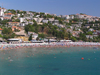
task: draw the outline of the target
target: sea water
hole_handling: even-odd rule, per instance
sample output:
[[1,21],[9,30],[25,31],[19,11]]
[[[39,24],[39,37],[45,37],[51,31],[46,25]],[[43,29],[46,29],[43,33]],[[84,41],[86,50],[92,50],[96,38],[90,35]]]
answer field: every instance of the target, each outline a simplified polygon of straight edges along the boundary
[[[0,51],[0,75],[100,75],[100,49],[94,49],[91,47],[72,47],[68,48],[65,47],[61,48],[38,48],[18,49],[10,50]],[[83,56],[84,60],[81,59]]]

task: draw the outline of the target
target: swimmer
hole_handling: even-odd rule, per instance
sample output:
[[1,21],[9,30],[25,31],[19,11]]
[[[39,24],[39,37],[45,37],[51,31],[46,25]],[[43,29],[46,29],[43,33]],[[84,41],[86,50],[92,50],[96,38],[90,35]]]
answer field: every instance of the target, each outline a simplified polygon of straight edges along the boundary
[[10,59],[10,56],[7,58]]
[[25,57],[30,57],[28,55]]
[[55,56],[54,58],[56,58]]

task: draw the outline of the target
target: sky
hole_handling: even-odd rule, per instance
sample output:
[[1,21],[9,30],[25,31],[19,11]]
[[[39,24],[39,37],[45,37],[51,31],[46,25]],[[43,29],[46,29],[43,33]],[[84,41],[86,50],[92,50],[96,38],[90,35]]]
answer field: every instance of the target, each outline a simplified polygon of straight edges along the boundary
[[100,0],[0,0],[0,6],[4,5],[2,6],[7,9],[23,10],[28,11],[43,12],[54,14],[61,15],[69,15],[73,14],[82,13],[89,15],[100,17],[100,9],[99,11],[100,4]]

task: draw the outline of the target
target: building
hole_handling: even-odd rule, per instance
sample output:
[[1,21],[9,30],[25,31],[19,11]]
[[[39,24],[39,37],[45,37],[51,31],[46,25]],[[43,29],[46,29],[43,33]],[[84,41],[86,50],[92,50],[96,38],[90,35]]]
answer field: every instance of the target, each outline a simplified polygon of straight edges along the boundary
[[36,15],[36,17],[39,17],[41,15]]
[[60,40],[60,42],[72,42],[72,40]]
[[65,31],[72,33],[73,31],[73,30],[69,28]]
[[19,24],[21,25],[19,26],[23,26],[21,27],[28,25],[28,23],[23,22]]
[[20,30],[22,29],[16,26],[12,26],[12,31]]
[[42,22],[43,18],[32,18],[38,23]]
[[72,15],[70,15],[70,19],[74,19],[74,16]]
[[3,17],[2,20],[11,20],[11,17]]
[[92,24],[87,24],[83,27],[85,28],[89,28],[94,25]]
[[75,15],[77,19],[78,18],[82,19],[86,17],[88,15],[84,14],[77,14]]
[[54,22],[54,18],[49,18],[49,22],[52,23]]
[[86,38],[90,39],[94,39],[92,38],[99,36],[97,35],[86,35]]
[[95,31],[93,30],[95,29],[91,28],[87,31]]
[[4,15],[5,19],[8,18],[6,19],[10,19],[15,15],[11,13],[6,13]]
[[20,18],[20,23],[25,22],[25,18]]
[[28,32],[28,36],[32,35],[32,39],[35,39],[36,40],[38,36],[39,35],[33,32]]
[[54,23],[59,23],[59,20],[54,20]]
[[0,18],[1,20],[5,20],[4,19],[1,15]]
[[30,41],[33,43],[44,43],[44,41],[39,41],[33,39],[33,40]]
[[59,20],[54,20],[53,26],[54,25],[58,25],[59,24]]
[[68,20],[64,20],[64,22],[69,23],[69,20],[67,19]]
[[57,40],[55,39],[46,39],[45,37],[44,42],[57,42]]
[[13,26],[19,26],[21,24],[18,22],[8,22],[8,25]]
[[66,19],[70,19],[70,16],[68,15],[66,15]]
[[0,16],[4,16],[4,9],[0,7]]
[[11,38],[7,40],[9,43],[13,43],[14,44],[23,42],[22,41],[22,40],[17,38]]
[[48,23],[48,20],[44,20],[41,22],[45,23]]
[[79,34],[84,32],[80,31],[73,31],[72,35],[75,37],[79,37]]
[[17,17],[20,17],[20,14],[17,14]]
[[0,34],[2,34],[2,30],[4,29],[0,28]]
[[65,28],[65,25],[60,25],[62,24],[56,26],[60,27],[58,28]]

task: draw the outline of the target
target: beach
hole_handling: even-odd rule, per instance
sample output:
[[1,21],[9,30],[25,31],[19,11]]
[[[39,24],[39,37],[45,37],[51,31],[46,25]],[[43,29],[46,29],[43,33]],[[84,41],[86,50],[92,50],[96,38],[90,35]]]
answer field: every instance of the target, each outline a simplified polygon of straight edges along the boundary
[[24,48],[38,47],[72,47],[76,46],[85,47],[96,47],[94,46],[99,47],[100,45],[100,43],[88,42],[54,42],[52,43],[26,43],[12,44],[0,44],[0,50],[6,50],[11,49]]

